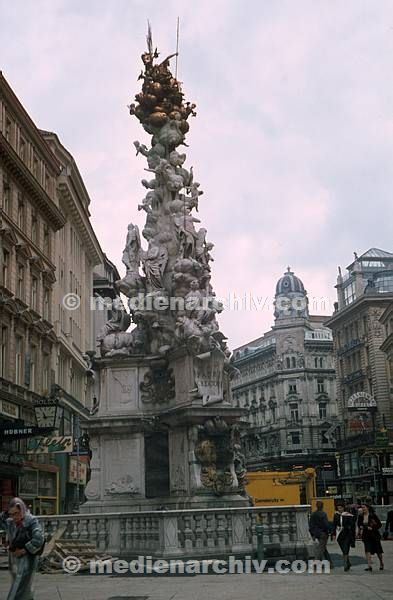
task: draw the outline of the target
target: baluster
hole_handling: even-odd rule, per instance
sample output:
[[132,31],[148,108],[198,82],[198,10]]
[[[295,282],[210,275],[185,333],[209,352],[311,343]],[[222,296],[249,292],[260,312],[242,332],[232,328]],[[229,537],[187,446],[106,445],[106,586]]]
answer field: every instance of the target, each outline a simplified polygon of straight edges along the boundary
[[280,541],[283,543],[288,543],[290,540],[289,516],[289,515],[288,511],[281,513],[281,524]]
[[192,517],[189,513],[185,513],[184,518],[184,547],[186,551],[194,549],[193,548],[193,540],[192,521]]
[[216,513],[216,517],[217,527],[216,531],[217,539],[217,543],[219,551],[225,549],[225,517],[226,516],[221,513]]
[[141,521],[139,516],[135,516],[135,546],[138,551],[140,551],[141,547]]
[[272,514],[271,512],[272,518],[272,542],[274,543],[278,543],[280,542],[279,529],[279,516],[277,513],[273,512]]
[[214,512],[208,511],[205,513],[206,529],[205,528],[206,536],[206,542],[207,548],[215,548],[216,542],[215,543],[216,538],[215,533],[215,517]]
[[97,545],[98,538],[97,525],[97,519],[93,518],[89,518],[88,525],[89,537],[90,541],[96,545]]
[[152,520],[153,520],[151,515],[147,515],[146,518],[145,524],[146,528],[145,535],[145,540],[146,548],[147,550],[151,550],[154,546],[153,545],[153,537],[152,526],[153,528]]
[[104,518],[98,518],[98,549],[102,551],[106,551],[107,533],[106,528],[107,522],[108,521]]
[[230,511],[224,513],[225,537],[226,544],[227,548],[232,548],[233,540],[233,535],[232,526],[233,528],[232,515]]
[[67,539],[72,539],[72,533],[73,529],[72,525],[72,521],[71,519],[67,519],[66,525],[66,529],[64,534],[64,538]]
[[89,533],[87,525],[88,523],[88,518],[84,518],[80,520],[79,525],[79,531],[80,539],[87,540],[89,540]]
[[152,517],[153,525],[153,530],[152,534],[153,544],[152,549],[155,550],[157,549],[159,545],[160,531],[159,523],[159,519],[156,515]]
[[202,524],[203,518],[203,514],[201,513],[196,513],[194,516],[194,523],[195,547],[197,549],[201,549],[204,547],[204,543],[203,534],[204,534]]
[[120,522],[119,529],[120,529],[119,536],[119,540],[120,550],[122,551],[127,548],[127,541],[128,523],[129,519],[126,517],[119,517]]

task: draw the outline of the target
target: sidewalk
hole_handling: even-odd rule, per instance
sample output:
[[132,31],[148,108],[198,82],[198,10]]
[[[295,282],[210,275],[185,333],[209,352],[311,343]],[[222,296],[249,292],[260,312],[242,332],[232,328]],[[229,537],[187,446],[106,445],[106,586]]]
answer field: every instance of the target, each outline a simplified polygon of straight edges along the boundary
[[[352,570],[348,573],[344,573],[336,542],[328,545],[335,564],[335,569],[329,574],[289,574],[285,575],[273,574],[170,576],[143,577],[99,575],[37,575],[35,600],[224,600],[238,600],[243,597],[249,600],[271,599],[276,600],[347,600],[390,600],[392,596],[393,582],[393,541],[384,543],[385,571],[379,572],[376,558],[374,562],[375,570],[371,573],[363,571],[366,565],[363,555],[363,546],[360,542],[352,553]],[[0,598],[5,598],[8,590],[8,573],[2,570],[0,574]]]

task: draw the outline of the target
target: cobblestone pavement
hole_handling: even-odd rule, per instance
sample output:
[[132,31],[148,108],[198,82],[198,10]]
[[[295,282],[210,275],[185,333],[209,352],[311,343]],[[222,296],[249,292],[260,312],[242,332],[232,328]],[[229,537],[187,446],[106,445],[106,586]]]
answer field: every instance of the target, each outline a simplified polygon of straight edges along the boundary
[[[384,544],[385,571],[379,571],[376,559],[374,563],[375,567],[372,573],[364,572],[365,564],[360,541],[352,554],[352,570],[348,573],[344,573],[341,564],[341,560],[336,543],[328,545],[334,559],[335,567],[330,574],[258,574],[254,573],[250,574],[140,577],[142,576],[78,575],[37,575],[35,600],[202,600],[238,600],[242,598],[249,600],[271,599],[276,600],[360,600],[391,600],[393,585],[393,540]],[[7,570],[1,569],[0,574],[0,599],[6,598],[9,585]]]

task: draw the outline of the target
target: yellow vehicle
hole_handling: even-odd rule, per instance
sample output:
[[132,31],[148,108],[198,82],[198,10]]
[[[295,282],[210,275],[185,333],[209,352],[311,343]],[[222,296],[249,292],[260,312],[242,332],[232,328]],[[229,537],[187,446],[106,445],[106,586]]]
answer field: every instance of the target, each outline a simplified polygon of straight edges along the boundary
[[311,510],[316,510],[316,501],[321,500],[324,504],[324,510],[327,514],[328,520],[332,521],[334,514],[334,499],[329,497],[323,498],[316,497],[316,471],[312,467],[301,471],[275,471],[265,472],[261,471],[253,472],[248,472],[246,476],[246,488],[247,494],[252,498],[254,506],[277,506],[303,504],[311,504]]

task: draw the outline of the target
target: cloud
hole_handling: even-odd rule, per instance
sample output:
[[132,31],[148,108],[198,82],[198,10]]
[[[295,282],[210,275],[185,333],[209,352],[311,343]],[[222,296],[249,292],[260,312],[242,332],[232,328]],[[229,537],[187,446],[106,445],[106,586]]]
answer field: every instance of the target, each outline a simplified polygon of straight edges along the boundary
[[[137,120],[129,117],[126,106],[138,89],[137,77],[141,69],[140,54],[144,50],[147,16],[152,22],[154,40],[164,57],[176,48],[176,16],[181,18],[179,72],[187,98],[197,102],[198,117],[190,123],[188,159],[205,194],[200,199],[200,217],[215,245],[213,269],[215,287],[219,295],[247,293],[272,298],[276,282],[289,263],[302,279],[311,296],[334,299],[337,264],[348,265],[355,249],[360,253],[373,245],[392,251],[392,222],[393,88],[391,81],[393,62],[393,4],[388,1],[311,1],[249,2],[246,7],[235,0],[191,3],[118,0],[114,2],[63,0],[15,1],[1,4],[0,67],[39,127],[55,130],[75,158],[90,194],[93,223],[103,248],[120,268],[127,223],[143,224],[144,215],[136,209],[143,195],[144,161],[135,156],[133,140],[148,141]],[[272,325],[272,312],[264,310],[226,311],[220,319],[232,347],[257,337]]]

